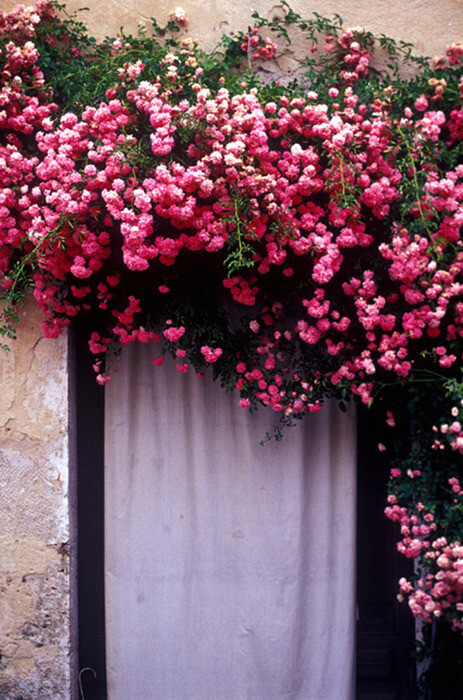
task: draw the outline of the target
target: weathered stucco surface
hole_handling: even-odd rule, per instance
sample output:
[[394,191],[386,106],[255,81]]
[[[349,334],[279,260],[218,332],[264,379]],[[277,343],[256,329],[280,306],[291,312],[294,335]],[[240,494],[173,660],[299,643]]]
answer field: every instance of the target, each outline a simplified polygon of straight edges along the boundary
[[[31,302],[22,315],[18,336],[9,355],[0,355],[0,700],[34,700],[71,698],[70,631],[71,625],[69,555],[70,526],[69,505],[69,425],[67,343],[65,335],[56,340],[46,340],[41,337],[38,312]],[[322,0],[291,0],[290,5],[305,17],[314,11],[324,15],[341,14],[346,26],[357,26],[412,42],[418,52],[428,55],[442,54],[448,43],[463,38],[463,4],[461,0]],[[184,33],[198,39],[206,50],[213,47],[221,33],[248,27],[253,9],[270,18],[281,12],[279,3],[266,0],[75,0],[69,0],[68,8],[90,7],[82,16],[97,39],[116,33],[120,26],[134,32],[139,22],[149,27],[151,15],[163,24],[172,9],[181,4],[187,12],[189,23]],[[283,73],[295,68],[294,56],[279,57],[277,69]],[[13,0],[0,0],[1,9],[9,9],[17,3]]]
[[[89,8],[80,15],[95,37],[100,39],[107,35],[113,35],[122,27],[129,31],[136,31],[138,23],[149,28],[151,16],[161,23],[166,23],[169,12],[180,5],[187,11],[188,26],[183,32],[199,40],[205,50],[214,47],[221,34],[234,30],[245,30],[251,22],[251,13],[255,10],[262,16],[270,18],[281,13],[281,6],[278,1],[268,0],[69,0],[65,3],[70,10]],[[303,16],[307,18],[313,11],[325,16],[333,16],[336,12],[343,18],[345,26],[362,26],[378,34],[382,33],[414,44],[417,52],[426,55],[441,54],[449,42],[463,39],[463,0],[290,0],[289,5]],[[17,5],[16,0],[0,0],[0,7],[5,10]],[[30,4],[25,0],[23,4]]]
[[[442,53],[447,43],[462,39],[463,4],[460,0],[348,0],[291,0],[288,4],[305,18],[315,11],[327,17],[337,13],[343,18],[345,26],[362,26],[378,34],[382,33],[413,43],[417,51],[426,55]],[[91,11],[81,14],[97,38],[115,34],[121,26],[132,31],[136,30],[138,22],[148,27],[153,16],[161,23],[165,22],[170,11],[179,5],[185,9],[189,20],[186,32],[198,39],[204,48],[209,49],[215,45],[219,36],[232,30],[246,30],[251,21],[251,14],[254,9],[261,15],[268,18],[281,14],[281,6],[277,1],[266,0],[147,0],[68,0],[67,6],[73,9],[88,7]]]
[[39,328],[40,316],[31,302],[22,313],[17,342],[12,343],[12,353],[0,355],[0,699],[68,698],[70,693],[70,607],[68,473],[69,466],[67,352],[67,341],[65,335],[56,341],[43,339]]

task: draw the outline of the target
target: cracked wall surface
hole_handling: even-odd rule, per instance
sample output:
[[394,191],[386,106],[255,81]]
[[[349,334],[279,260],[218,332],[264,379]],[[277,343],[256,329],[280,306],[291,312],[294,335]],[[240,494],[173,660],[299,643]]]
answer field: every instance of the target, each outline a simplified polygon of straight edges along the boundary
[[68,493],[69,445],[67,343],[65,334],[56,341],[44,339],[39,328],[40,317],[34,305],[30,302],[22,312],[16,340],[10,343],[11,352],[0,357],[0,700],[59,699],[70,698],[70,617],[69,516]]

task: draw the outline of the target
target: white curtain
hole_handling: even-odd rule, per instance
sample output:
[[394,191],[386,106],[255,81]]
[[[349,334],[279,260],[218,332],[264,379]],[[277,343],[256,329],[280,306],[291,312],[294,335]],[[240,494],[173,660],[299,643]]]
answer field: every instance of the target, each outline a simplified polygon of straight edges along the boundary
[[237,394],[228,394],[208,378],[179,374],[171,361],[160,368],[152,367],[150,346],[132,346],[123,355],[120,370],[107,386],[106,401],[105,565],[106,572],[107,668],[110,700],[236,700],[278,698],[308,700],[348,700],[354,697],[355,504],[356,462],[355,419],[352,412],[344,415],[334,402],[288,431],[281,442],[258,443],[277,421],[271,409],[252,415],[237,405]]

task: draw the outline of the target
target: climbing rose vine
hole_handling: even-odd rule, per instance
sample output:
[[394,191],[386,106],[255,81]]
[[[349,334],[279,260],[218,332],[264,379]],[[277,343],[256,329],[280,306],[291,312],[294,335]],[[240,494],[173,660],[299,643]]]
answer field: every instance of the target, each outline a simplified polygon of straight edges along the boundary
[[[177,356],[179,372],[211,370],[225,387],[236,390],[242,407],[270,406],[285,424],[321,408],[325,396],[380,403],[388,426],[394,424],[390,387],[401,387],[403,405],[428,404],[421,420],[411,424],[400,444],[398,461],[415,460],[413,467],[393,466],[387,515],[401,526],[400,552],[419,560],[422,574],[400,583],[401,595],[408,598],[413,614],[427,621],[445,615],[456,629],[463,628],[462,425],[463,248],[463,112],[462,45],[455,43],[433,61],[414,58],[406,46],[317,16],[304,21],[287,6],[282,19],[268,21],[254,14],[255,26],[247,33],[225,38],[211,54],[204,54],[190,36],[175,33],[188,23],[182,7],[173,10],[166,28],[153,24],[153,34],[122,35],[96,44],[76,18],[48,0],[38,0],[35,6],[0,15],[0,286],[4,302],[2,331],[13,336],[17,305],[30,287],[42,313],[44,336],[54,338],[75,319],[85,327],[99,384],[107,383],[121,347],[135,342],[152,343],[154,366],[162,364],[165,351]],[[296,32],[305,34],[308,50],[292,83],[285,85],[260,78],[263,63],[272,65]],[[412,65],[413,78],[403,78],[402,66]]]

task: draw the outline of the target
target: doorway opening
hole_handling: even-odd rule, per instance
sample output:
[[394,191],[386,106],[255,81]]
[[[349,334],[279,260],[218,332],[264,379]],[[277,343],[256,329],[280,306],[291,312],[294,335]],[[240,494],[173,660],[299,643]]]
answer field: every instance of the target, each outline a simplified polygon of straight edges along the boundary
[[[410,697],[413,680],[413,671],[410,660],[414,636],[414,622],[406,606],[399,605],[396,599],[397,582],[401,575],[406,575],[408,562],[396,552],[394,526],[383,514],[388,468],[386,458],[378,453],[375,438],[375,414],[360,407],[358,418],[357,598],[358,608],[356,661],[357,665],[357,699],[364,700],[379,698],[394,700]],[[107,699],[106,664],[104,569],[104,389],[97,385],[92,367],[92,358],[83,334],[77,330],[75,334],[75,378],[78,479],[78,567],[79,669],[86,700],[103,700]]]

